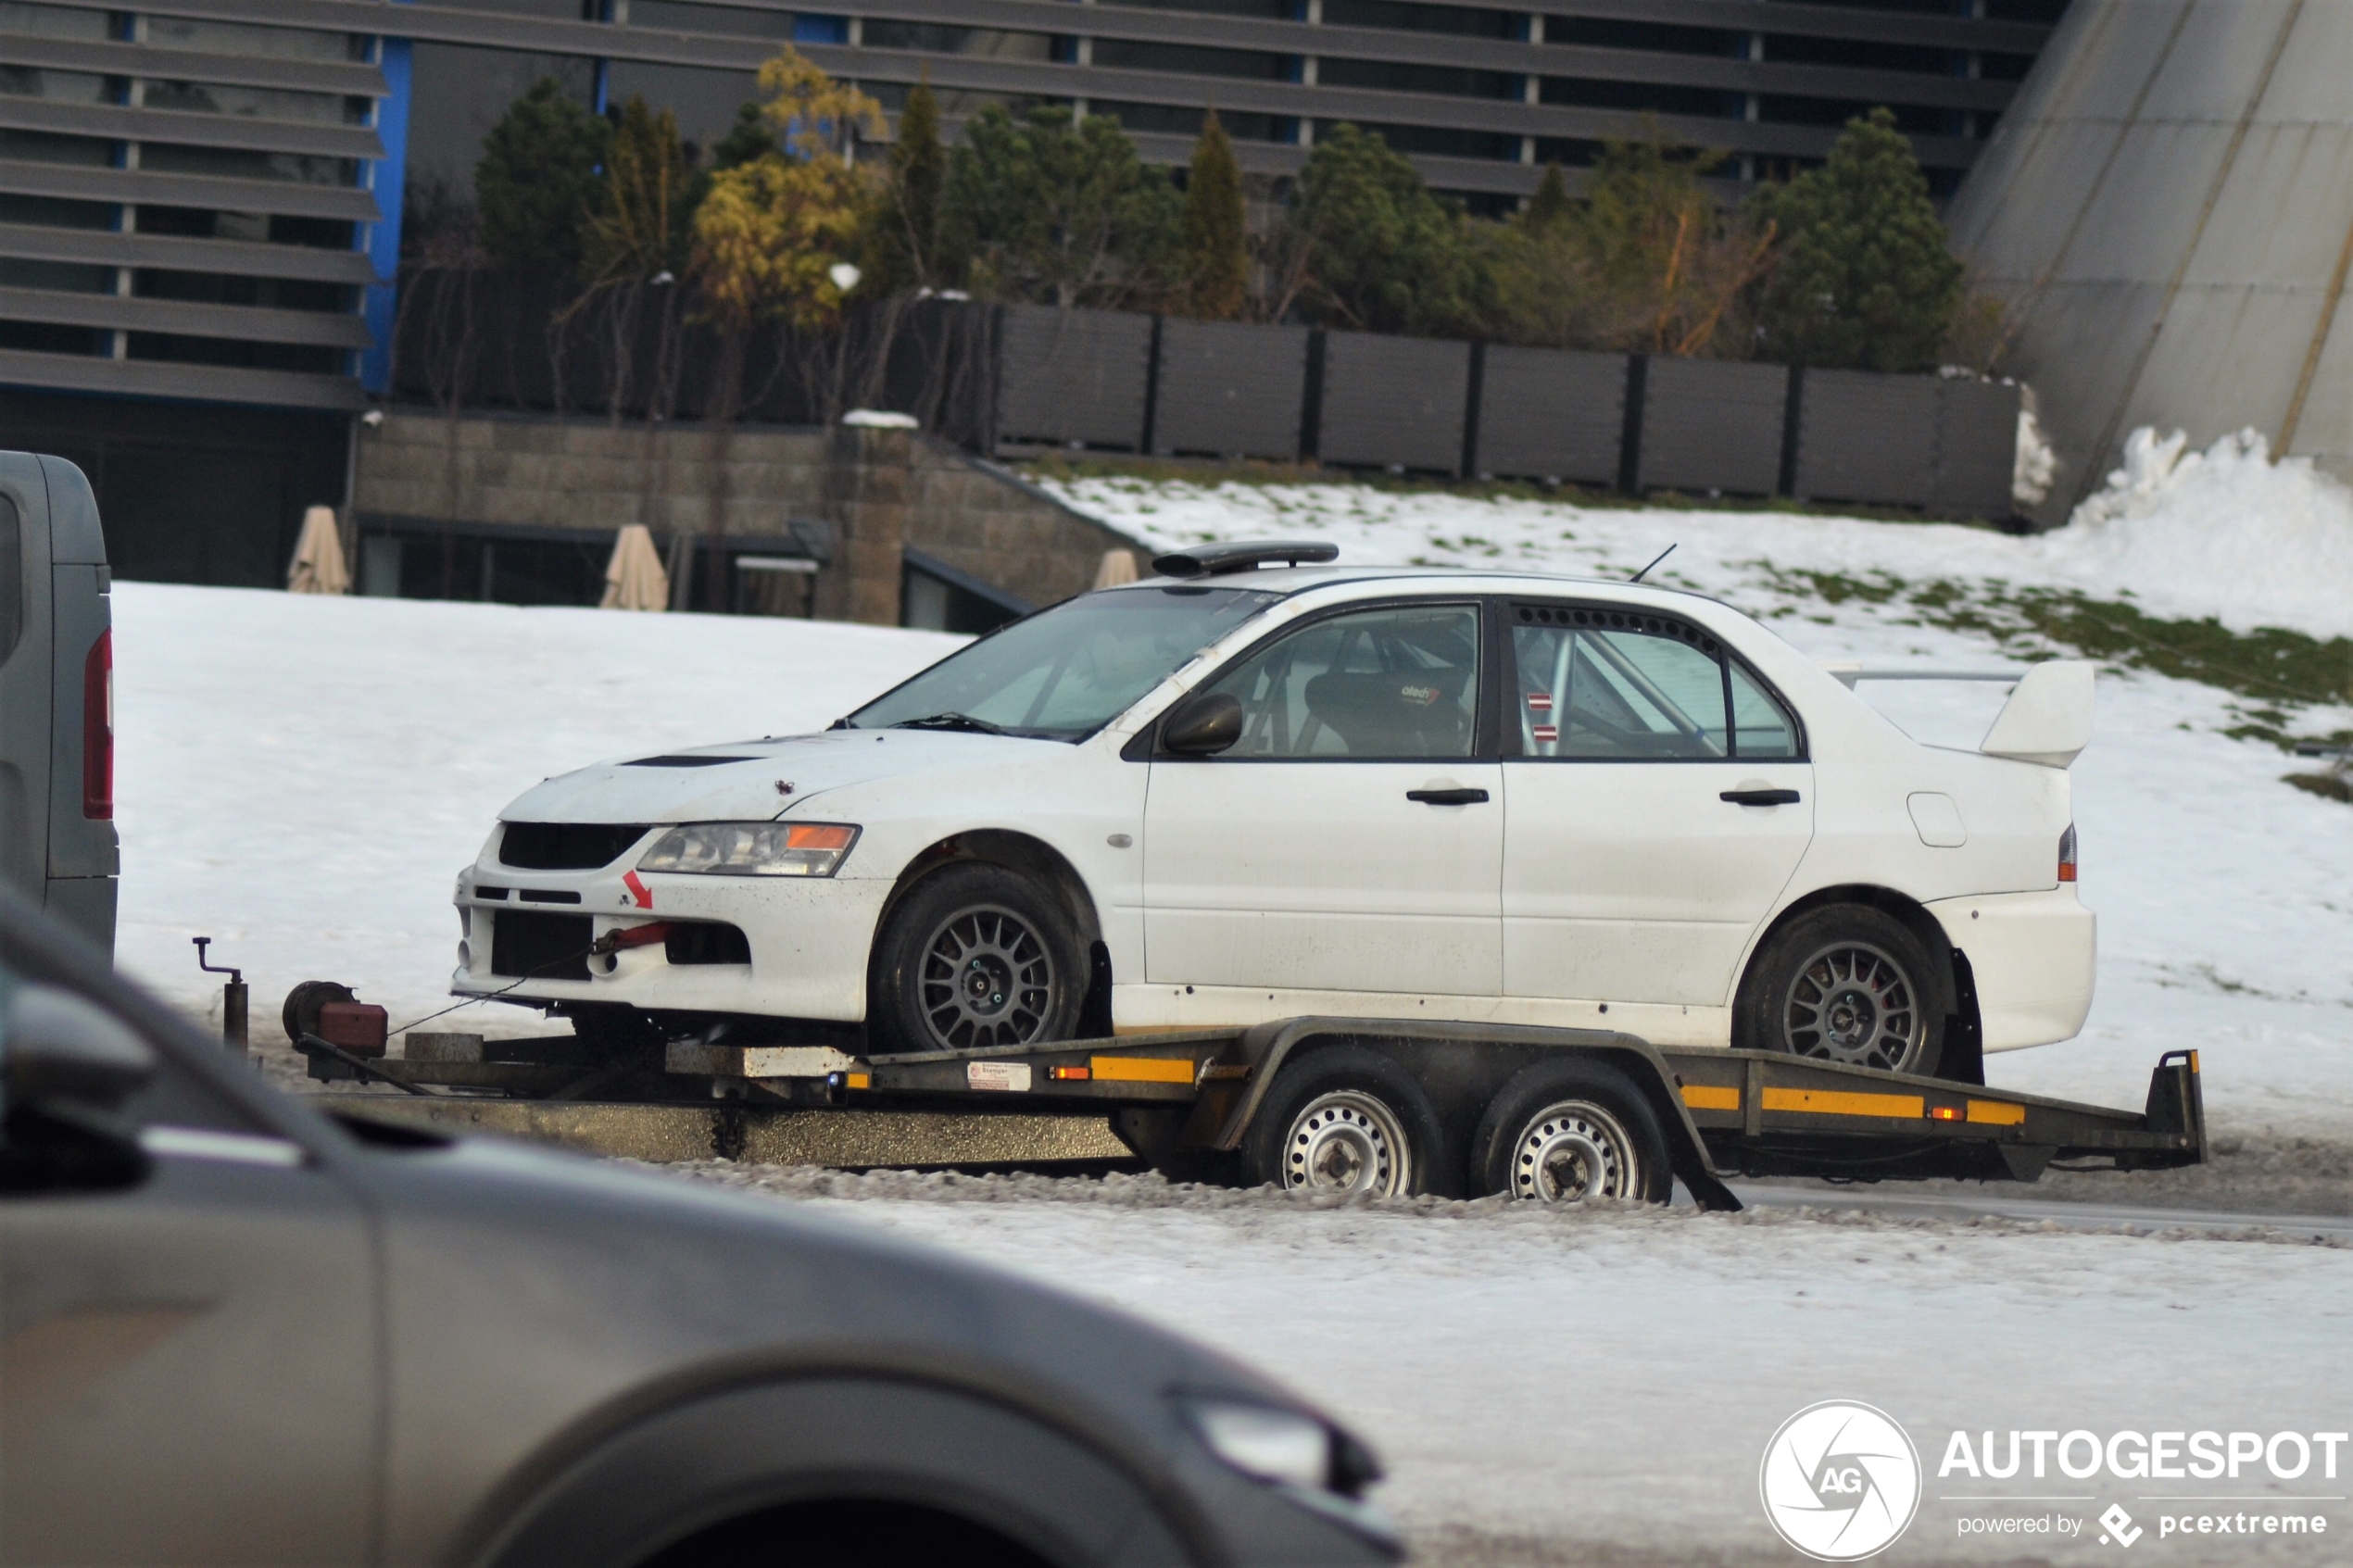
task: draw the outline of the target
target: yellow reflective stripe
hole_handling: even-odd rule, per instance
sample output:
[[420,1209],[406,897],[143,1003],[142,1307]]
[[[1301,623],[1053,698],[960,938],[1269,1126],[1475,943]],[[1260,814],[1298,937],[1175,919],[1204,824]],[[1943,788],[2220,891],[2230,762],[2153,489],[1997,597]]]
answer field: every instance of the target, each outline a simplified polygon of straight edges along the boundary
[[1778,1088],[1768,1086],[1763,1090],[1762,1108],[1768,1111],[1787,1111],[1818,1114],[1919,1119],[1925,1116],[1925,1101],[1919,1096]]
[[1194,1081],[1196,1069],[1192,1059],[1160,1059],[1141,1057],[1094,1056],[1090,1058],[1091,1075],[1098,1080],[1191,1085]]
[[868,1089],[872,1085],[872,1073],[852,1072],[846,1075],[846,1085],[851,1089]]
[[1738,1111],[1742,1104],[1742,1090],[1736,1086],[1686,1085],[1681,1087],[1681,1096],[1685,1104],[1694,1110]]
[[2021,1104],[1970,1099],[1967,1103],[1967,1119],[1969,1123],[2000,1125],[2020,1125],[2026,1121],[2025,1109]]

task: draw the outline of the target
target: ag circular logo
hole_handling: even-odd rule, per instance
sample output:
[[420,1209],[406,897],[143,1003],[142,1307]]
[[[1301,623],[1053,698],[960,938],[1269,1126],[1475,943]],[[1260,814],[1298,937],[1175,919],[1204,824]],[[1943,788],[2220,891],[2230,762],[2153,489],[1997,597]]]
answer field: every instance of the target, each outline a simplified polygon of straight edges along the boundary
[[1913,1521],[1920,1498],[1922,1468],[1917,1450],[1904,1429],[1884,1412],[1864,1403],[1832,1400],[1811,1405],[1787,1420],[1768,1442],[1760,1470],[1760,1494],[1768,1521],[1786,1542],[1803,1554],[1822,1562],[1849,1562],[1874,1556],[1896,1540]]

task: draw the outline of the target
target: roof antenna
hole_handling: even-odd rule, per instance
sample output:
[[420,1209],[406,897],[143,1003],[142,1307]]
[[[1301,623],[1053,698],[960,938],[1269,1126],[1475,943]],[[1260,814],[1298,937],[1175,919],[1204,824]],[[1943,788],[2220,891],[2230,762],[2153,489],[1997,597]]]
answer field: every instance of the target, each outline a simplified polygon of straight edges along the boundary
[[1678,544],[1671,544],[1642,569],[1632,575],[1629,582],[1635,583],[1641,583],[1646,575],[1678,547]]

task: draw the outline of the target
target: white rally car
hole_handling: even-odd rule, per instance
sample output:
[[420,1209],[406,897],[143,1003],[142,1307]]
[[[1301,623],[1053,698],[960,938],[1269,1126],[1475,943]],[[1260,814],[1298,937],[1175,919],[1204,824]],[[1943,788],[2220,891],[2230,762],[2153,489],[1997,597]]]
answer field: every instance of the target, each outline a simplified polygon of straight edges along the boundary
[[1074,598],[981,638],[822,732],[603,763],[547,781],[515,800],[456,888],[464,931],[454,993],[537,1004],[617,1047],[669,1040],[826,1044],[869,1052],[985,1047],[1319,1014],[1614,1028],[1662,1044],[1758,1047],[1902,1072],[1973,1074],[1979,1053],[2065,1040],[2081,1028],[2094,988],[2095,917],[2076,898],[2069,765],[2090,735],[2091,666],[2036,665],[1974,753],[1919,745],[1773,633],[1715,600],[1665,588],[1509,573],[1334,567],[1329,546],[1215,546],[1159,560],[1156,578]]

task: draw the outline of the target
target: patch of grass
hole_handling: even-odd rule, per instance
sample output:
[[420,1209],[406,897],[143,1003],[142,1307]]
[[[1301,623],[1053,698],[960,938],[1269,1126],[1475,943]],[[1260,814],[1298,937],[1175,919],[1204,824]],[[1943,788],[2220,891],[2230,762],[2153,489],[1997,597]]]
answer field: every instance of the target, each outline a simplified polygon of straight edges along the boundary
[[1692,495],[1668,490],[1633,495],[1612,488],[1517,480],[1453,480],[1424,474],[1397,474],[1353,469],[1327,469],[1315,463],[1134,457],[1110,453],[1047,454],[1013,465],[1032,482],[1125,479],[1148,483],[1182,483],[1203,486],[1231,483],[1268,487],[1327,484],[1359,486],[1380,493],[1411,495],[1440,494],[1471,499],[1550,501],[1589,509],[1768,512],[1915,523],[1943,523],[1994,529],[2000,525],[1973,520],[1933,517],[1907,508],[1836,504],[1812,504],[1783,497]]
[[2284,776],[2283,782],[2311,794],[2346,804],[2353,804],[2353,777],[2334,769],[2317,771],[2293,773]]
[[1835,605],[1856,600],[1906,610],[1921,623],[1982,636],[2021,654],[2070,654],[2214,685],[2263,705],[2242,713],[2252,734],[2284,741],[2293,708],[2353,704],[2353,638],[2320,639],[2277,627],[2235,633],[2216,620],[2170,620],[2147,614],[2128,601],[2096,599],[2080,591],[1939,580],[1912,585],[1881,572],[1863,578],[1837,573],[1781,569],[1755,563],[1782,591]]

